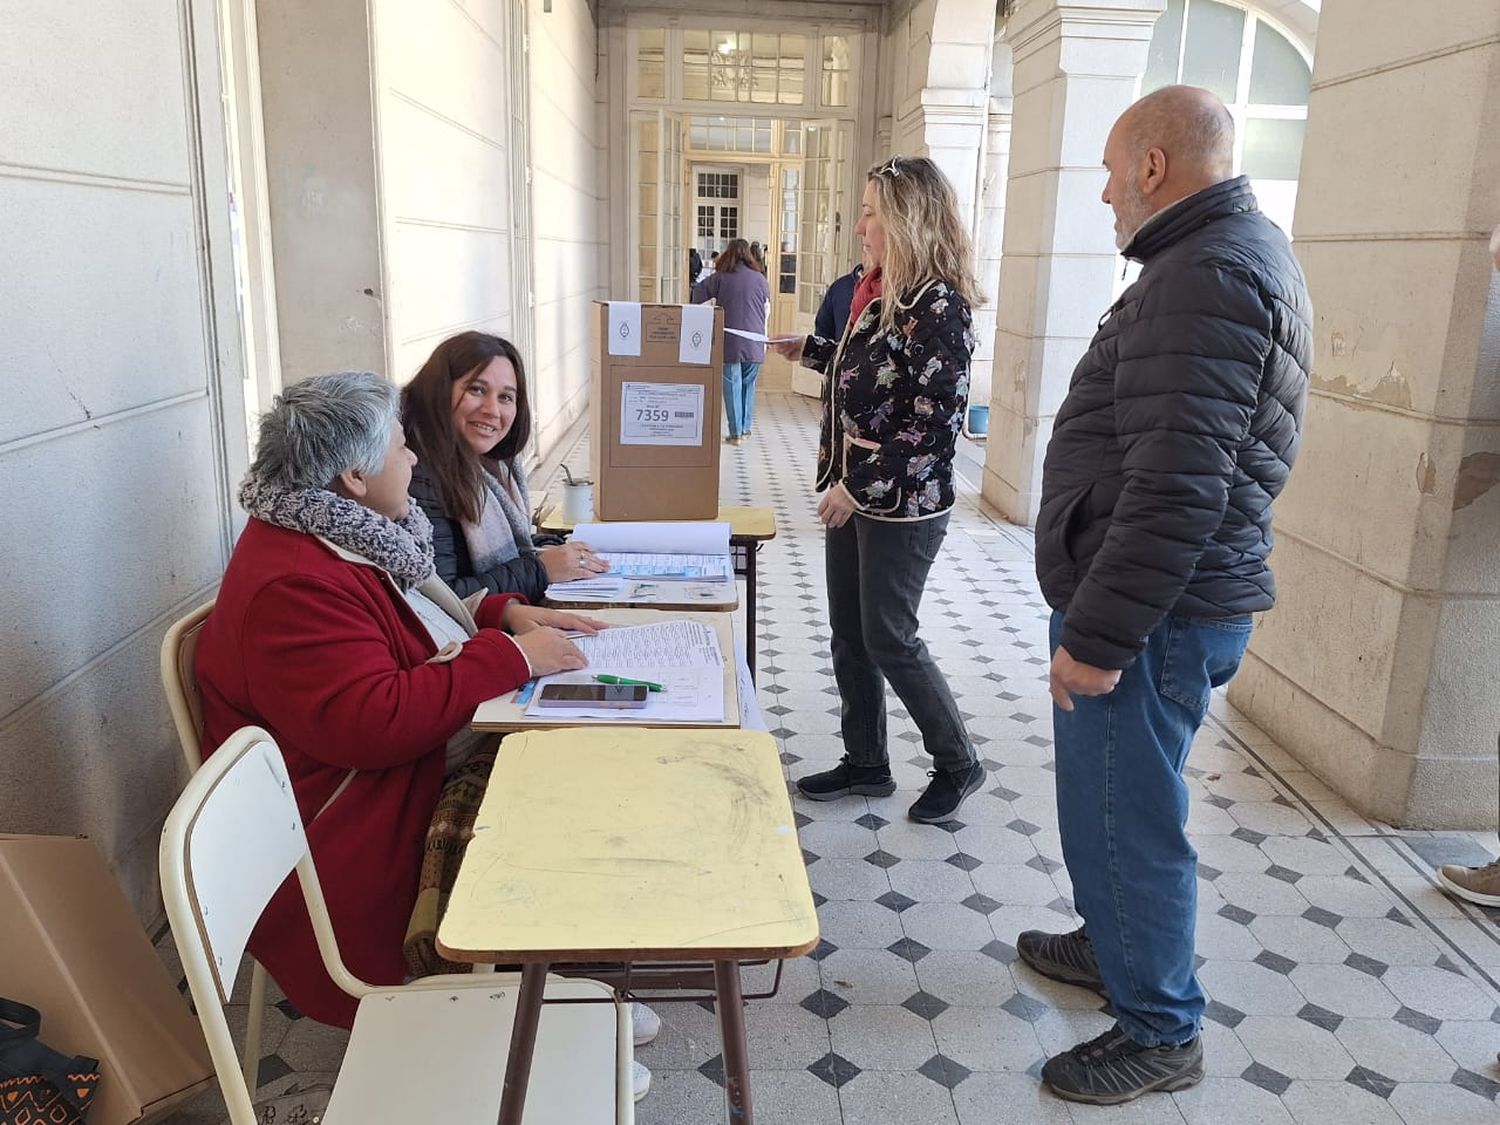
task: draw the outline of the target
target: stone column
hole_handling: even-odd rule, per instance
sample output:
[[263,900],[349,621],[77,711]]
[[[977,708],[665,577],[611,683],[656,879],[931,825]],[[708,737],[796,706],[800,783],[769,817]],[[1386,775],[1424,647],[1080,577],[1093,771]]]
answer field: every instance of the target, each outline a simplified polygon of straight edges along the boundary
[[976,273],[987,300],[973,310],[976,347],[971,370],[970,402],[987,405],[992,395],[992,373],[1009,155],[1011,139],[1012,116],[1010,99],[991,96],[988,114],[984,172],[980,186],[979,213],[975,228]]
[[1099,198],[1106,177],[1101,163],[1105,139],[1114,120],[1135,99],[1153,26],[1166,0],[1114,0],[1108,3],[1081,3],[1076,0],[1018,0],[1004,34],[1014,53],[1014,105],[993,370],[992,406],[983,485],[984,497],[1015,523],[1033,524],[1039,507],[1042,460],[1056,410],[1066,390],[1071,372],[1113,296],[1119,261],[1113,246],[1112,214]]
[[1496,828],[1496,736],[1500,723],[1500,335],[1500,285],[1485,244],[1500,212],[1500,6],[1479,1],[1436,6],[1417,21],[1398,0],[1328,0],[1323,3],[1294,229],[1315,309],[1315,362],[1303,447],[1287,491],[1274,510],[1279,604],[1262,622],[1229,698],[1267,732],[1367,815],[1405,826]]

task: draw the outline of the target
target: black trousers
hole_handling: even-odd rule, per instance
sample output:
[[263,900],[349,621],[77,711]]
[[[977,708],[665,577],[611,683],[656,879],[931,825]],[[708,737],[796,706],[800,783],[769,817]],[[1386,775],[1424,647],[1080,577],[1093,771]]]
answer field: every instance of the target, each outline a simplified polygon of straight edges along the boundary
[[937,769],[954,771],[971,766],[977,759],[948,684],[918,634],[918,612],[926,580],[951,518],[946,513],[923,521],[882,521],[855,514],[841,527],[826,531],[825,556],[832,639],[832,663],[841,698],[841,731],[849,762],[861,766],[882,766],[889,763],[883,684],[888,681],[910,714]]

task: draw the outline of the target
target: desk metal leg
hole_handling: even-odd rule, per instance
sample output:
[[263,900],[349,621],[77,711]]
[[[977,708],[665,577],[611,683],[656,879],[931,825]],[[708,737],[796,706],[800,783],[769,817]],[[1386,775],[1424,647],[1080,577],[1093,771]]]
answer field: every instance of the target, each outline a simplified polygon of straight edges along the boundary
[[721,961],[714,964],[716,1003],[720,1026],[726,1098],[730,1125],[754,1125],[749,1075],[748,1050],[739,965],[738,961]]
[[522,969],[522,977],[504,1081],[498,1125],[521,1125],[537,1035],[548,968],[547,963],[526,963]]
[[752,683],[756,682],[757,667],[756,662],[757,608],[756,606],[757,586],[757,559],[759,544],[751,541],[746,548],[746,627],[746,641],[747,661]]

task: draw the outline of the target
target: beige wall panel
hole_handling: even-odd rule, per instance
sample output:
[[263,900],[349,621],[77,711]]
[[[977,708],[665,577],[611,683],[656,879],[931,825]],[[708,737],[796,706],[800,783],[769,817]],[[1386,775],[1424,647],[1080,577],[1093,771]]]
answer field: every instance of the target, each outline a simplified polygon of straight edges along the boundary
[[0,178],[0,284],[0,294],[20,297],[7,303],[3,334],[7,368],[5,402],[0,411],[0,444],[204,388],[206,379],[202,311],[196,299],[199,271],[192,201],[185,188],[181,194],[115,189],[98,184]]
[[[1291,481],[1276,509],[1277,527],[1315,541],[1356,568],[1404,586],[1433,590],[1443,583],[1452,491],[1465,434],[1459,426],[1436,426],[1426,420],[1313,395],[1309,400],[1304,440]],[[1329,496],[1339,496],[1341,503],[1329,504]]]
[[0,89],[5,111],[0,113],[0,153],[7,162],[40,168],[186,185],[189,126],[184,100],[183,47],[178,5],[127,0],[95,0],[84,5],[26,1],[7,3],[0,15]]
[[509,230],[512,220],[509,162],[504,148],[448,123],[388,92],[383,100],[381,120],[386,157],[383,163],[383,190],[390,220],[421,219],[502,231]]
[[1374,65],[1399,63],[1437,53],[1446,54],[1458,47],[1500,35],[1500,6],[1485,0],[1449,0],[1421,5],[1420,19],[1413,19],[1413,6],[1406,0],[1360,0],[1356,3],[1322,5],[1318,26],[1317,79],[1321,84],[1361,74]]
[[[1431,621],[1424,627],[1411,615],[1423,609],[1400,591],[1285,533],[1278,538],[1270,561],[1278,583],[1278,605],[1264,619],[1252,642],[1259,657],[1360,729],[1379,741],[1410,746],[1415,730],[1414,716],[1403,722],[1387,710],[1401,678],[1424,674],[1431,648],[1423,649],[1421,639],[1432,640]],[[1401,730],[1387,725],[1394,718]]]
[[[1476,136],[1494,133],[1495,121],[1486,115],[1493,97],[1454,97],[1455,89],[1481,93],[1491,88],[1500,57],[1500,41],[1484,48],[1459,52],[1368,75],[1358,81],[1327,85],[1320,59],[1300,171],[1303,184],[1340,184],[1338,191],[1299,192],[1294,230],[1299,238],[1355,233],[1361,235],[1450,234],[1467,231],[1481,220],[1472,208],[1476,184],[1491,192],[1500,174],[1500,145],[1476,145]],[[1347,169],[1371,164],[1370,153],[1386,151],[1392,137],[1420,138],[1422,158],[1382,161],[1376,175],[1350,176]],[[1319,41],[1325,50],[1335,37],[1323,34]],[[1443,175],[1438,169],[1463,169],[1462,175]]]
[[[507,132],[507,104],[505,78],[510,64],[503,37],[491,34],[452,3],[427,0],[376,0],[378,71],[382,86],[406,97],[469,130],[504,147]],[[479,96],[485,91],[497,87],[502,97]]]
[[159,915],[156,874],[161,822],[184,782],[186,772],[162,693],[156,665],[162,636],[171,620],[213,594],[201,589],[169,613],[153,621],[38,700],[0,722],[0,810],[6,831],[45,834],[87,834],[105,857],[127,897],[147,920]]
[[0,591],[0,635],[22,639],[25,647],[12,659],[0,660],[0,716],[4,716],[216,578],[221,570],[220,515],[206,397],[5,452],[0,458],[0,487],[7,498],[9,528],[25,528],[26,553],[37,565],[9,567]]
[[1298,239],[1297,252],[1311,283],[1316,286],[1314,385],[1338,395],[1443,418],[1500,417],[1500,380],[1474,380],[1473,373],[1480,364],[1486,315],[1496,277],[1486,248],[1478,237],[1365,241]]

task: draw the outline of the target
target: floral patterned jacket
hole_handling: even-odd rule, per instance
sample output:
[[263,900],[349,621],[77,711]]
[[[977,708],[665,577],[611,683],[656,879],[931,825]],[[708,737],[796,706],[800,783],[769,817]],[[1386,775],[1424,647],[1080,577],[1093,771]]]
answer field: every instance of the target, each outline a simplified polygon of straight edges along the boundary
[[970,361],[975,343],[968,301],[939,279],[898,300],[894,323],[889,331],[879,329],[881,300],[898,299],[889,294],[871,301],[839,342],[811,335],[804,344],[802,364],[825,374],[816,488],[820,491],[842,482],[863,515],[890,520],[922,519],[947,511],[953,505],[952,464],[969,388]]

